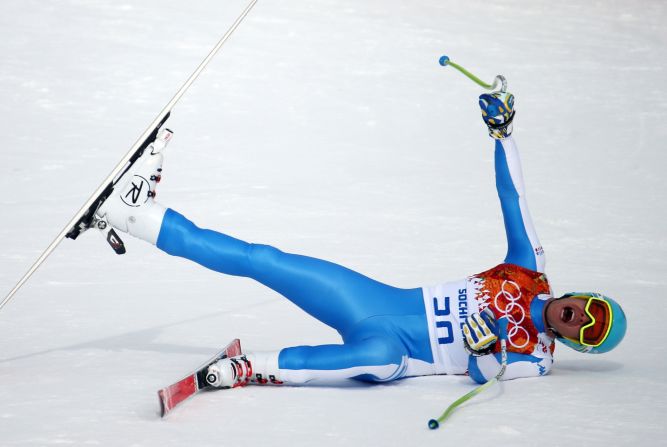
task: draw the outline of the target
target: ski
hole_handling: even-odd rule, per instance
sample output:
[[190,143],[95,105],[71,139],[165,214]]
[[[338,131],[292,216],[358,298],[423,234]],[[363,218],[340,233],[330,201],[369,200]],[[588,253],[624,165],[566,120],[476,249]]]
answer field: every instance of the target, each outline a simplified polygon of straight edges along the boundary
[[[173,108],[209,63],[255,5],[258,0],[251,0],[235,21],[181,87],[134,144],[103,182],[65,226],[62,230],[0,303],[0,310],[6,305],[39,267],[65,238],[75,239],[83,231],[91,227],[94,222],[95,211],[112,191],[114,185],[149,144],[154,140],[158,132],[169,116]],[[113,229],[107,229],[107,240],[117,254],[125,253],[125,247]]]
[[208,367],[219,360],[224,358],[237,356],[242,354],[240,343],[240,339],[235,339],[222,350],[193,372],[177,382],[158,391],[161,417],[164,417],[182,402],[193,396],[203,389],[211,388],[206,382],[205,377]]

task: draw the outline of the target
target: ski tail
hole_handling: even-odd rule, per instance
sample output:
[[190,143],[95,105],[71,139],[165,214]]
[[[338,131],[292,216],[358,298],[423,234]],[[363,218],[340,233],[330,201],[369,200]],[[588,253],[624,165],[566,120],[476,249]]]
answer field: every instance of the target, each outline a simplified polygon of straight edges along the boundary
[[242,354],[240,339],[235,339],[224,348],[195,371],[179,381],[158,391],[161,418],[165,416],[181,403],[194,395],[202,389],[208,388],[208,386],[204,381],[199,378],[202,377],[201,372],[206,370],[210,365],[223,358],[237,356]]

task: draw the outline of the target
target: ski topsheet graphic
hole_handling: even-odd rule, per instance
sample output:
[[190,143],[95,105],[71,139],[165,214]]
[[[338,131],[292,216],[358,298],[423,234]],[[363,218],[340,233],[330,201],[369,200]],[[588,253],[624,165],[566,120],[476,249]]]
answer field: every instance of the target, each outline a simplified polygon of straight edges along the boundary
[[[258,0],[251,0],[247,6],[200,64],[148,127],[141,135],[126,154],[96,190],[66,225],[60,233],[44,251],[14,287],[0,303],[0,310],[10,301],[15,294],[55,249],[65,237],[75,239],[83,231],[89,228],[94,219],[95,212],[99,206],[109,195],[113,189],[114,182],[119,180],[133,162],[154,139],[157,133],[170,114],[172,109],[193,83],[244,19]],[[107,239],[117,253],[121,254],[125,251],[122,242],[114,232],[109,231]]]
[[158,395],[160,404],[161,416],[163,417],[179,404],[197,393],[201,390],[207,388],[212,388],[206,383],[205,378],[206,371],[210,365],[221,359],[236,356],[242,353],[239,339],[235,339],[229,345],[219,352],[196,370],[181,380],[169,386],[158,391]]

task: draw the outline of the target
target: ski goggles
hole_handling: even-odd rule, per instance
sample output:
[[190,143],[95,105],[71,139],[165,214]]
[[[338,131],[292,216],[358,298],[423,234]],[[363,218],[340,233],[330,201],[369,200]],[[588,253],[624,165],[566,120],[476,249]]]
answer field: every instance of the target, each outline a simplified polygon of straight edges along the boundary
[[599,347],[607,338],[610,331],[613,318],[613,313],[611,304],[602,298],[593,296],[579,295],[573,295],[570,297],[587,300],[585,311],[590,319],[589,323],[581,327],[579,334],[579,338],[578,342],[582,345],[592,347]]

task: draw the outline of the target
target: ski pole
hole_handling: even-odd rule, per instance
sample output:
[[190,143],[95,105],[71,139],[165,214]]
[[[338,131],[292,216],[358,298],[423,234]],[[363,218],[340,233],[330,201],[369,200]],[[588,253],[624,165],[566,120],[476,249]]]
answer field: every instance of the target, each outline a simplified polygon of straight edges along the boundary
[[496,90],[500,84],[500,92],[505,93],[507,90],[507,82],[504,76],[500,75],[496,76],[492,84],[488,84],[479,79],[479,78],[461,66],[454,62],[447,56],[443,54],[439,60],[440,65],[444,67],[451,66],[482,87],[488,90]]
[[506,316],[498,320],[499,326],[499,335],[501,346],[501,367],[496,376],[469,392],[452,403],[438,418],[429,420],[428,423],[428,427],[433,430],[437,429],[451,414],[457,407],[483,391],[497,383],[504,374],[507,366],[507,349],[506,345],[507,333],[507,321]]

